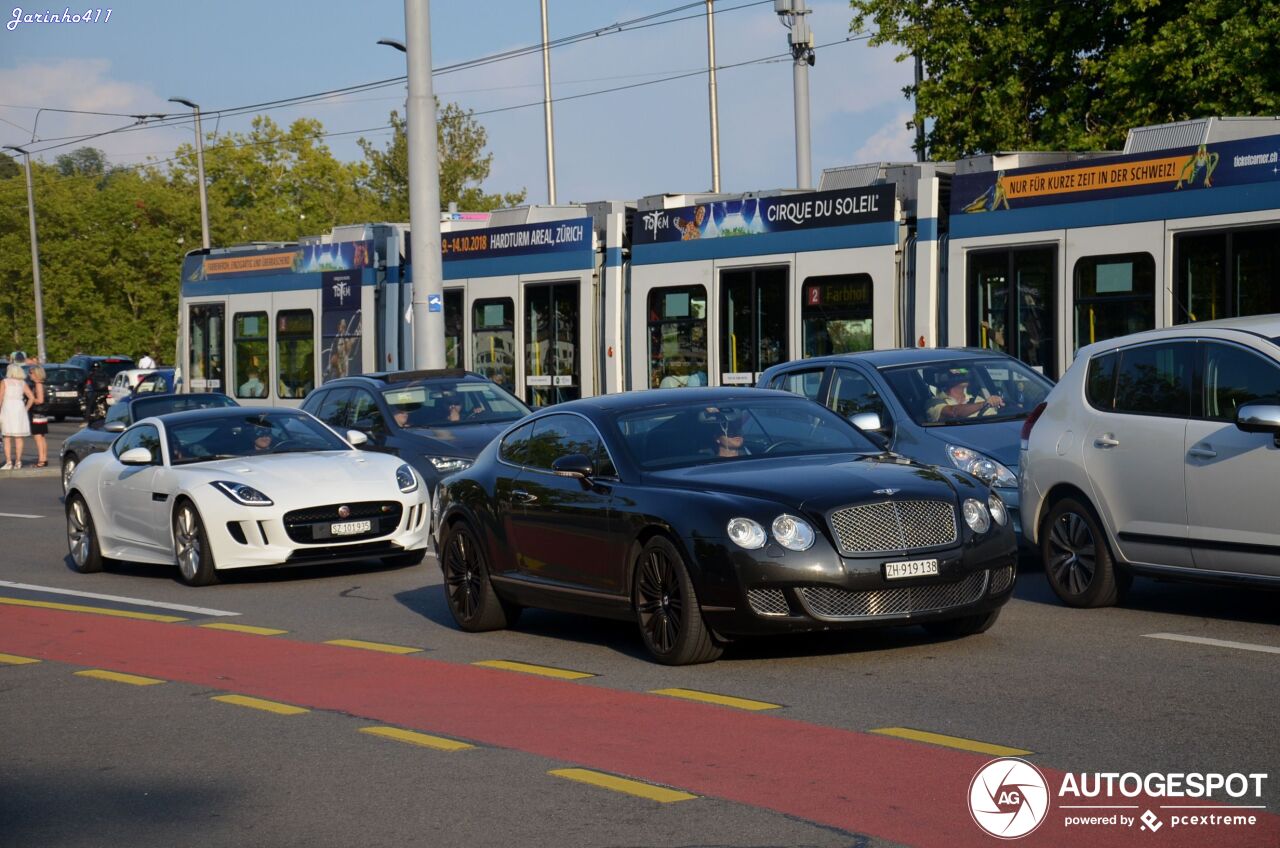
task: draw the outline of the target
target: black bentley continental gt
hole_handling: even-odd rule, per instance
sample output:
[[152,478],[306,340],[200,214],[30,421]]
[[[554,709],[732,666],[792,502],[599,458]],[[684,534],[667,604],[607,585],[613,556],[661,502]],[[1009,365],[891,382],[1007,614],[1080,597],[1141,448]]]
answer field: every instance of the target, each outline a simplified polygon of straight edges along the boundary
[[958,470],[926,466],[883,452],[840,416],[808,400],[779,390],[682,388],[613,395],[560,404],[520,421],[482,451],[471,468],[444,479],[434,502],[436,538],[449,608],[461,629],[480,632],[510,625],[526,605],[637,621],[646,647],[659,662],[674,665],[713,661],[732,636],[919,623],[938,636],[980,634],[993,624],[1014,587],[1016,542],[1004,504],[985,483]]

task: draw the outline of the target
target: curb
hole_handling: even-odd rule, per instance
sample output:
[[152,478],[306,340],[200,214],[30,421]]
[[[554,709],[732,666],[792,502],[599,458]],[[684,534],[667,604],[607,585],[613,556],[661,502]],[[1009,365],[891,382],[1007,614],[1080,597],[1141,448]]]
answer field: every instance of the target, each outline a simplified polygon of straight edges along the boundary
[[48,467],[36,469],[35,467],[18,469],[7,471],[0,471],[0,479],[19,478],[37,478],[60,477],[61,473],[61,469],[50,464]]

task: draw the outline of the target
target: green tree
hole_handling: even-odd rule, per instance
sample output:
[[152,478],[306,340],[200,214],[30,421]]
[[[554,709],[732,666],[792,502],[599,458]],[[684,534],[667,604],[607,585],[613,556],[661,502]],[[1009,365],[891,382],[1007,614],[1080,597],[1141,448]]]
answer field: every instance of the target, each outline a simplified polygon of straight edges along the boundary
[[107,160],[104,152],[100,149],[89,147],[81,147],[69,153],[58,155],[55,160],[55,167],[61,176],[103,175],[107,170]]
[[[452,201],[465,211],[485,211],[524,203],[527,191],[501,194],[486,194],[480,186],[490,173],[493,155],[484,153],[488,134],[469,112],[450,102],[440,109],[437,102],[437,142],[438,146],[440,202],[445,209]],[[389,114],[394,136],[383,150],[362,137],[359,142],[369,164],[369,175],[366,185],[383,211],[383,220],[409,221],[408,179],[408,148],[405,121],[396,110]]]
[[872,30],[871,45],[893,44],[901,48],[900,61],[919,54],[925,65],[925,82],[903,89],[907,97],[917,97],[913,122],[927,122],[926,146],[933,158],[944,159],[1008,149],[1114,149],[1121,146],[1129,127],[1214,115],[1276,114],[1280,107],[1280,19],[1273,3],[1260,0],[1173,0],[1051,0],[969,0],[963,3],[941,3],[936,0],[851,0],[853,31]]

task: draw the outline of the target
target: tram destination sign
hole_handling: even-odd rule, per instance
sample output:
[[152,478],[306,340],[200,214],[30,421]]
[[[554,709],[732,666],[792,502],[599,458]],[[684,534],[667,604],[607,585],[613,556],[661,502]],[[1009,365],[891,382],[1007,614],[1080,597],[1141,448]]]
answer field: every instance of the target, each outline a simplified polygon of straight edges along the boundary
[[870,187],[765,197],[751,197],[709,201],[696,205],[638,213],[632,244],[647,244],[756,235],[818,228],[893,221],[895,212],[895,192],[892,184]]
[[592,218],[585,217],[575,219],[520,225],[473,229],[441,233],[442,260],[446,262],[460,260],[487,259],[523,255],[544,254],[591,250],[593,246]]
[[1065,203],[1159,194],[1169,194],[1171,199],[1217,187],[1280,182],[1280,135],[1086,160],[1050,165],[958,176],[953,180],[951,213],[955,215],[1002,211]]

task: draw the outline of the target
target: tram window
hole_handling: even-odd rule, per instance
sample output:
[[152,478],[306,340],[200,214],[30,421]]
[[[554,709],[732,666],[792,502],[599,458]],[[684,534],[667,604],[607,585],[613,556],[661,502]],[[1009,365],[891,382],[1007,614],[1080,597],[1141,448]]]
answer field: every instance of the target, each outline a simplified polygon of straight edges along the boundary
[[1280,271],[1280,228],[1272,226],[1179,235],[1175,237],[1175,291],[1179,300],[1175,303],[1174,321],[1178,323],[1278,312],[1280,308],[1280,291],[1273,283]]
[[1034,247],[971,253],[968,258],[969,312],[969,332],[971,341],[986,349],[999,350],[1015,356],[1043,373],[1054,373],[1056,369],[1054,334],[1057,247]]
[[1075,332],[1074,349],[1096,342],[1153,328],[1155,315],[1154,306],[1155,274],[1154,258],[1148,253],[1082,257],[1077,262],[1074,270],[1075,300]]
[[873,284],[870,276],[865,273],[805,278],[803,289],[802,313],[803,357],[809,357],[869,350],[873,349]]
[[1280,229],[1256,230],[1233,233],[1231,250],[1232,266],[1234,315],[1253,315],[1280,312],[1280,289],[1275,285],[1280,276],[1280,245],[1276,242],[1280,234]]
[[706,290],[704,286],[656,288],[650,291],[648,297],[648,326],[650,342],[650,370],[649,387],[664,388],[707,385],[707,309]]
[[514,328],[514,304],[510,298],[476,300],[472,307],[472,332],[473,370],[509,390],[515,391]]
[[464,293],[462,289],[444,289],[443,298],[444,312],[446,368],[465,368],[463,317],[463,305]]
[[1179,300],[1174,309],[1175,324],[1227,317],[1227,263],[1226,258],[1228,238],[1226,233],[1210,235],[1188,236],[1176,238],[1179,281],[1177,288]]
[[269,353],[268,330],[268,317],[266,311],[250,313],[236,313],[234,317],[234,352],[235,396],[239,398],[264,398],[268,396],[270,381],[268,363]]
[[276,345],[277,355],[278,393],[280,398],[303,398],[314,388],[315,376],[315,353],[314,314],[312,310],[289,310],[277,313]]
[[223,354],[225,327],[225,306],[220,304],[194,304],[188,309],[189,358],[189,385],[192,390],[201,391],[225,392]]
[[526,286],[525,293],[526,333],[525,338],[525,366],[526,400],[531,406],[537,407],[580,398],[578,327],[579,302],[578,297],[578,284],[566,282]]
[[788,359],[787,306],[788,271],[787,267],[723,270],[720,277],[721,287],[721,383],[728,385],[754,385],[757,373]]

